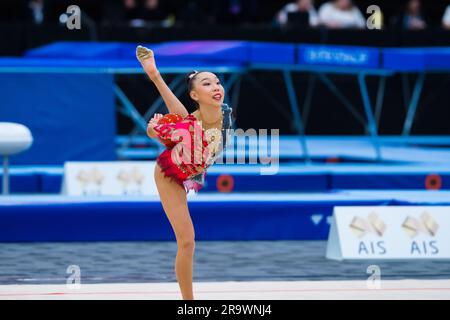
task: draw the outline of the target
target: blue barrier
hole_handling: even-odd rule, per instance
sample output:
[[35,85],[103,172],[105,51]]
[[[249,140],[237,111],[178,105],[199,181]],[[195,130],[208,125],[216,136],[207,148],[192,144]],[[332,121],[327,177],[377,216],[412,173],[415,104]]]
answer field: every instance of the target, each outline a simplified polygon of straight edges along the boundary
[[[381,48],[353,46],[290,44],[266,42],[238,41],[175,41],[159,44],[142,44],[153,49],[159,61],[168,66],[175,66],[197,64],[212,64],[216,63],[227,64],[252,64],[256,63],[279,64],[295,64],[372,69],[380,68],[399,72],[404,71],[417,71],[450,70],[450,47],[416,48]],[[110,42],[57,42],[27,51],[24,58],[4,58],[0,59],[2,66],[13,65],[38,66],[55,65],[60,67],[72,65],[85,66],[138,67],[135,57],[136,44],[132,43]]]
[[250,49],[250,53],[248,63],[258,64],[256,63],[273,64],[291,65],[296,62],[296,58],[295,54],[296,50],[296,46],[293,44],[278,43],[264,42],[250,42],[249,45]]
[[[70,197],[30,197],[18,197],[0,202],[0,242],[53,241],[142,241],[153,240],[157,241],[174,240],[173,232],[158,199],[149,197],[123,200],[110,198],[82,199]],[[333,207],[337,205],[389,205],[398,203],[389,199],[339,195],[292,196],[248,195],[203,196],[192,200],[189,205],[192,219],[196,229],[196,240],[324,240],[328,236],[329,222],[327,218],[332,214]]]
[[[217,164],[210,168],[206,176],[206,183],[201,193],[229,192],[233,193],[250,192],[327,192],[339,189],[352,190],[365,189],[388,190],[392,189],[403,190],[422,190],[431,189],[450,190],[450,168],[433,166],[414,166],[404,165],[400,166],[382,165],[327,165],[308,167],[289,165],[281,165],[279,171],[276,175],[261,175],[257,167],[253,169],[238,165],[228,165],[222,166]],[[11,187],[13,193],[52,193],[56,194],[61,192],[63,172],[62,166],[49,169],[11,169]]]
[[[142,44],[153,49],[158,59],[158,65],[163,66],[189,66],[219,64],[224,65],[237,65],[249,62],[249,43],[245,41],[176,41],[159,44]],[[122,67],[129,67],[132,60],[132,66],[138,67],[139,63],[136,59],[135,54],[136,44],[128,43],[111,42],[107,43],[103,42],[96,43],[88,42],[58,42],[27,51],[25,57],[29,59],[40,59],[44,64],[50,60],[67,60],[78,66],[84,66],[90,60],[94,63],[99,63],[99,66],[105,66],[120,67],[119,60],[123,63]]]
[[[382,193],[355,191],[345,191],[341,193],[319,194],[265,194],[201,195],[192,199],[189,204],[192,219],[196,229],[196,240],[326,240],[330,225],[329,219],[335,206],[422,205],[450,205],[450,195],[448,191],[431,194],[427,192],[417,192],[409,195],[393,191]],[[0,242],[53,241],[143,241],[152,240],[157,241],[174,240],[173,232],[157,197],[127,197],[126,199],[114,197],[90,198],[51,196],[17,196],[3,199],[0,203]]]
[[[90,72],[88,73],[114,73],[122,69],[134,68],[139,73],[143,72],[138,60],[102,59],[87,59],[83,60],[73,59],[66,59],[26,58],[0,58],[0,70],[13,73],[21,72],[33,72],[50,73],[57,68],[58,73],[73,73],[79,70],[83,71],[85,70]],[[104,69],[116,69],[110,71]],[[32,68],[35,70],[29,70],[28,68]]]
[[376,69],[380,67],[380,52],[378,48],[365,47],[345,46],[315,45],[299,45],[298,49],[298,63],[306,65],[331,66],[352,68],[369,69]]
[[69,41],[62,41],[53,43],[32,49],[26,51],[24,55],[26,58],[43,59],[50,59],[57,60],[61,59],[74,60],[121,60],[128,59],[128,51],[137,47],[133,44],[130,44],[118,42],[87,42],[81,41],[77,42]]
[[437,48],[387,48],[382,50],[383,64],[383,68],[400,72],[422,72],[441,71],[450,70],[450,47],[441,47]]

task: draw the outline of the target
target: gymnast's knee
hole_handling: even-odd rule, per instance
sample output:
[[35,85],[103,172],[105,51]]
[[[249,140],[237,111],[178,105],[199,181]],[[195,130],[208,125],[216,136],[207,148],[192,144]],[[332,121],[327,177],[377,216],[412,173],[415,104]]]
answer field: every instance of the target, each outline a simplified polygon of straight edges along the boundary
[[178,242],[178,249],[190,253],[188,252],[192,252],[193,253],[195,249],[195,237],[193,236],[189,236],[191,237],[183,237],[179,239],[178,238],[177,244]]

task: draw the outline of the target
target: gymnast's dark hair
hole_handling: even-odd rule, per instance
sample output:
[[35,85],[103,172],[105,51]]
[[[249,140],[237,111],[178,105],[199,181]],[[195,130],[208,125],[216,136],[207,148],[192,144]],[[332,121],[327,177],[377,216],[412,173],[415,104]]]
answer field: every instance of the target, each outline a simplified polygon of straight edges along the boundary
[[186,75],[187,89],[188,98],[193,101],[194,105],[198,110],[199,106],[198,102],[192,99],[190,95],[190,93],[193,89],[193,84],[195,79],[198,75],[200,73],[204,71],[200,71],[193,70]]

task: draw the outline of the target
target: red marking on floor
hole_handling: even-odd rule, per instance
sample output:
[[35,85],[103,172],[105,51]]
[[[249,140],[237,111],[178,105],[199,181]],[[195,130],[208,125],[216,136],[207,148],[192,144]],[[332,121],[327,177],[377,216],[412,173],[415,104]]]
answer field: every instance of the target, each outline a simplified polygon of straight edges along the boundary
[[[202,291],[200,290],[196,291],[197,294],[202,293],[260,293],[283,292],[343,292],[362,291],[369,292],[392,291],[405,291],[403,292],[412,291],[450,291],[450,288],[403,288],[369,289],[360,289],[354,288],[356,289],[294,289],[276,290],[278,289],[270,290],[242,290],[232,291],[228,290],[222,291]],[[82,293],[78,292],[68,292],[64,293],[60,292],[54,293],[15,293],[7,294],[0,293],[0,296],[16,296],[39,295],[115,295],[119,294],[123,295],[132,294],[178,294],[178,291],[159,291],[145,292],[142,291],[138,292],[86,292]]]

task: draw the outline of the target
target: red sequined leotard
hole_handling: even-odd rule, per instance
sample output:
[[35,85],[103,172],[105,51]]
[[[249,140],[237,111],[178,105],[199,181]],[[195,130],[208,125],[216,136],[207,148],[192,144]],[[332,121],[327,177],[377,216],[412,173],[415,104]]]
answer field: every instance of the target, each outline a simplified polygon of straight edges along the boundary
[[207,168],[214,163],[214,162],[225,148],[229,138],[232,124],[231,114],[232,110],[228,105],[222,104],[222,113],[223,117],[219,152],[210,148],[211,146],[199,121],[191,114],[176,122],[155,125],[154,130],[159,138],[163,141],[171,141],[174,143],[166,144],[166,148],[157,159],[157,163],[161,168],[165,175],[185,188],[186,192],[193,189],[196,193],[203,187]]

